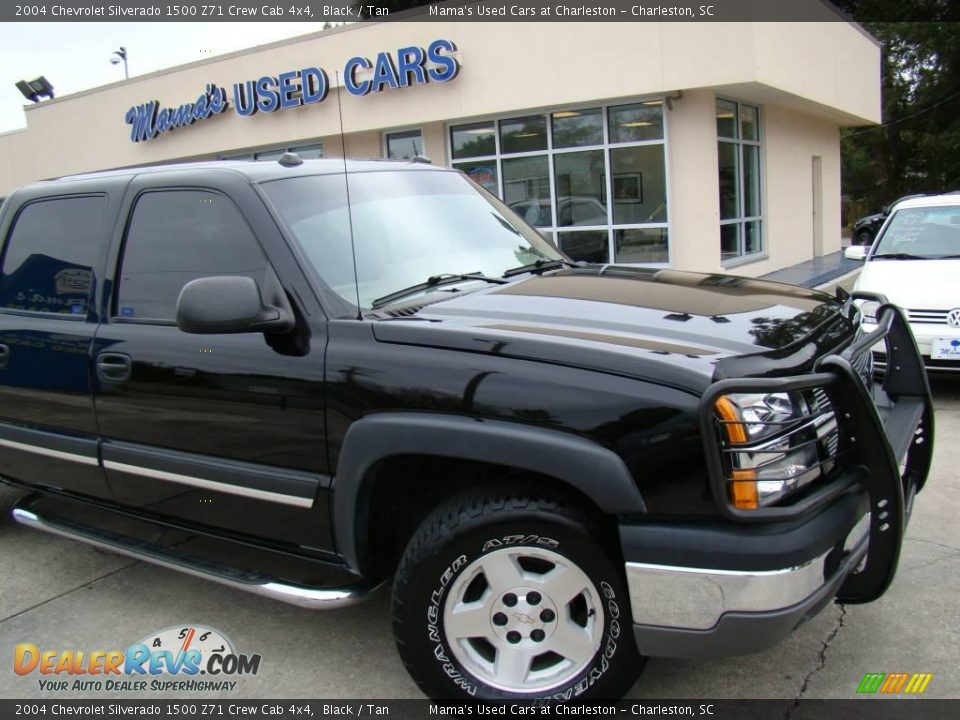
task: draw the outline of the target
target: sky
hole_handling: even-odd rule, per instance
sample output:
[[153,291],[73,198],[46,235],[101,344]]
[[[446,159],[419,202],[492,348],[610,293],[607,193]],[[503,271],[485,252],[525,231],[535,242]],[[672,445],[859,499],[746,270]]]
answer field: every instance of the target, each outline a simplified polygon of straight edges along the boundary
[[19,80],[31,80],[43,74],[52,84],[57,97],[124,79],[123,64],[111,65],[109,56],[120,46],[126,46],[131,77],[249,47],[320,30],[323,23],[243,22],[221,23],[89,23],[49,23],[0,23],[0,133],[26,127],[22,106],[29,103],[14,85]]

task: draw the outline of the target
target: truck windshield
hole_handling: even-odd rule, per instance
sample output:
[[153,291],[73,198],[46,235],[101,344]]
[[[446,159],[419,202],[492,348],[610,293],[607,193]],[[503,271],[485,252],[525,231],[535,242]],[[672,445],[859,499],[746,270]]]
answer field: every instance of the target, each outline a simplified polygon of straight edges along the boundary
[[[432,276],[479,273],[489,277],[500,277],[508,269],[542,260],[564,259],[558,250],[496,198],[478,188],[471,180],[456,172],[403,170],[353,173],[349,175],[349,193],[357,267],[354,275],[350,222],[347,209],[347,187],[343,174],[307,176],[272,181],[261,185],[317,275],[346,301],[368,308],[374,300],[419,283]],[[438,285],[422,292],[437,292],[448,288]]]

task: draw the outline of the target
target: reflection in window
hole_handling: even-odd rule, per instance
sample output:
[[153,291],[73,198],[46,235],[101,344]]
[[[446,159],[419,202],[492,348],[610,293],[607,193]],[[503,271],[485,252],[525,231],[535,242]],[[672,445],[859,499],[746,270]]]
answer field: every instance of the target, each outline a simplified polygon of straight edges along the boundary
[[527,152],[547,150],[546,118],[540,115],[526,117],[500,121],[501,143],[501,153],[510,153]]
[[739,253],[739,235],[740,225],[735,222],[730,224],[722,224],[720,228],[721,242],[721,259],[724,261],[737,257]]
[[596,109],[554,112],[552,117],[553,145],[557,148],[578,147],[594,145],[599,145],[603,143],[603,119],[601,109]]
[[724,100],[717,100],[716,105],[716,113],[717,133],[718,137],[736,139],[739,137],[737,131],[737,108],[736,103]]
[[387,157],[391,159],[410,159],[414,157],[423,155],[422,135],[419,130],[391,133],[386,134],[386,141]]
[[614,214],[613,221],[615,225],[666,222],[667,216],[665,168],[663,147],[658,144],[610,149]]
[[496,151],[496,141],[494,127],[494,122],[487,122],[451,127],[452,155],[454,159],[493,155]]
[[558,232],[560,249],[570,257],[575,260],[593,263],[609,263],[608,234],[603,230],[589,230],[591,231],[567,232]]
[[503,178],[503,200],[529,224],[538,227],[553,225],[548,162],[546,155],[507,159],[502,160]]
[[70,315],[86,317],[88,299],[94,283],[94,272],[108,237],[101,229],[107,205],[105,196],[82,197],[68,197],[30,202],[19,212],[8,241],[0,284],[0,306],[13,309]]
[[253,233],[233,203],[222,195],[210,192],[189,190],[167,190],[147,192],[136,203],[124,243],[115,314],[134,321],[143,319],[173,321],[178,297],[184,285],[197,278],[221,275],[246,275],[262,282],[267,262]]
[[631,263],[665,263],[669,261],[668,246],[668,234],[666,228],[634,228],[632,229],[618,229],[614,231],[615,249],[618,262]]
[[635,142],[662,139],[663,131],[662,101],[657,100],[622,106],[610,107],[609,112],[610,143]]
[[718,144],[718,170],[720,209],[720,219],[736,218],[739,214],[738,189],[739,185],[738,158],[737,145],[733,143],[722,142]]
[[558,225],[564,226],[575,225],[607,225],[607,215],[605,185],[605,169],[604,154],[602,150],[591,150],[587,151],[559,154],[554,156],[556,189],[558,216]]

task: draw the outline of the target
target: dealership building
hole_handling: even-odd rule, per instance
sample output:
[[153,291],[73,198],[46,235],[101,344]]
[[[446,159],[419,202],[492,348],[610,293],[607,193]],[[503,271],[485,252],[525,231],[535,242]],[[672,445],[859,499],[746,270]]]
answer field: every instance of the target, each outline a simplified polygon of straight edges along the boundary
[[33,180],[95,170],[179,161],[238,158],[274,161],[290,149],[305,157],[427,157],[434,163],[463,170],[578,259],[758,275],[840,249],[840,130],[880,122],[880,47],[861,27],[843,21],[816,23],[429,22],[356,23],[208,59],[26,106],[27,128],[0,135],[0,196]]

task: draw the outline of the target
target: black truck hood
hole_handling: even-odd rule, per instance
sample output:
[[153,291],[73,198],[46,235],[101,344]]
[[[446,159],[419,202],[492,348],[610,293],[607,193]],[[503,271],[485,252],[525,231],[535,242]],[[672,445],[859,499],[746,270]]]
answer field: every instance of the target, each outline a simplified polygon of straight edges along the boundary
[[723,376],[772,375],[798,371],[853,331],[841,314],[842,304],[828,295],[792,286],[733,276],[608,266],[560,271],[470,293],[418,308],[402,307],[394,311],[399,317],[374,323],[374,334],[381,341],[470,350],[574,365],[669,381],[698,391],[712,380]]

